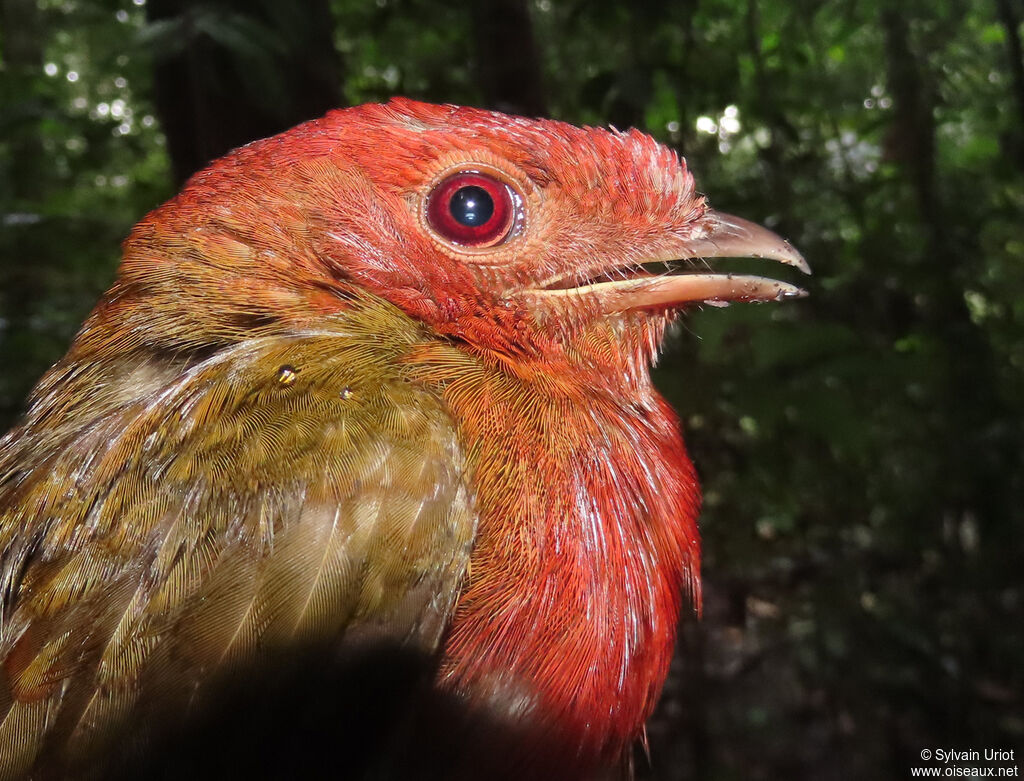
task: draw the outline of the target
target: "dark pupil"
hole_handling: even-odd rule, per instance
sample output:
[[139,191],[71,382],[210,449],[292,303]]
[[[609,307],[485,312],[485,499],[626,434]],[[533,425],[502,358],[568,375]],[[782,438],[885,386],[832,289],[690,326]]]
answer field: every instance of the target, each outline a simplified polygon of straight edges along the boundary
[[455,192],[451,199],[450,210],[454,219],[461,224],[468,227],[476,227],[487,223],[494,213],[494,201],[486,190],[478,186],[469,185],[461,188]]

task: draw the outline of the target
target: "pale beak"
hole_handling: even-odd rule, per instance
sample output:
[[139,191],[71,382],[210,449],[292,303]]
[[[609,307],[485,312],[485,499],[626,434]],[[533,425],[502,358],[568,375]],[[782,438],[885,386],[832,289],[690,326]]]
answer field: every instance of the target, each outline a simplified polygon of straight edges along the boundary
[[[655,274],[637,268],[604,274],[576,287],[551,286],[530,292],[545,298],[583,296],[603,312],[610,313],[653,308],[677,308],[692,303],[723,305],[730,302],[777,301],[806,296],[806,291],[789,283],[758,276],[684,271],[679,273]],[[703,232],[672,247],[670,255],[649,258],[646,262],[662,262],[729,257],[748,257],[775,260],[809,274],[810,268],[801,254],[786,241],[771,231],[745,219],[710,209],[703,218]]]
[[806,275],[811,273],[810,267],[802,256],[790,243],[771,231],[757,224],[739,217],[709,209],[705,217],[710,227],[703,237],[685,242],[691,257],[743,257],[773,259],[797,268]]

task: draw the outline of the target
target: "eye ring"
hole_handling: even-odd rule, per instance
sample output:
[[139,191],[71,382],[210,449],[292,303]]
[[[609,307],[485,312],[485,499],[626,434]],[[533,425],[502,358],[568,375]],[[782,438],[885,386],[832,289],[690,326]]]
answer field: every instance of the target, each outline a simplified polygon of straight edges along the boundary
[[501,244],[511,235],[516,216],[518,199],[509,185],[493,176],[476,170],[453,173],[438,183],[426,197],[426,220],[431,229],[440,237],[449,243],[469,248],[485,249]]

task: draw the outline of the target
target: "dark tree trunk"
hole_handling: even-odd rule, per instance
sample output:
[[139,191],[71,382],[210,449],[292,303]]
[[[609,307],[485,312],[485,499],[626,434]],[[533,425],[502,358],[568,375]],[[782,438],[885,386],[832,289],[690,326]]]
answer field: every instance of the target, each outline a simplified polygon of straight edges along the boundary
[[547,113],[539,60],[530,14],[525,0],[473,0],[472,17],[477,77],[487,107],[508,112],[530,116],[541,116]]
[[[684,37],[681,63],[673,78],[675,96],[679,109],[679,119],[682,126],[690,126],[692,121],[691,101],[690,97],[691,93],[689,86],[693,77],[693,67],[696,61],[695,56],[698,37],[695,30],[694,18],[699,10],[700,0],[682,0],[679,4],[682,16],[680,23]],[[681,132],[675,144],[676,148],[682,156],[687,153],[686,140],[689,134]]]
[[932,113],[935,101],[931,89],[923,78],[915,55],[911,48],[909,27],[905,16],[899,10],[889,10],[883,13],[889,85],[894,101],[894,120],[887,139],[888,154],[903,166],[909,174],[922,219],[925,223],[935,249],[942,251],[944,228],[935,187],[935,131]]
[[[29,85],[37,76],[43,64],[43,39],[41,33],[40,13],[34,0],[4,0],[0,5],[0,19],[3,25],[2,50],[5,78],[11,80],[11,85],[22,81]],[[44,182],[39,175],[39,161],[45,160],[40,136],[34,123],[37,118],[30,112],[25,112],[14,123],[9,115],[5,120],[8,128],[5,139],[10,148],[7,186],[13,190],[12,194],[17,201],[32,202],[39,197]],[[40,105],[28,104],[37,110],[42,110]],[[23,92],[30,93],[30,88],[26,87]]]
[[1008,414],[995,389],[999,386],[992,349],[985,335],[972,320],[963,295],[980,250],[974,231],[957,230],[956,202],[944,201],[936,172],[935,91],[930,87],[918,55],[914,51],[910,28],[901,12],[892,9],[881,16],[885,37],[889,88],[893,96],[893,122],[887,143],[889,156],[906,171],[917,202],[926,241],[920,260],[934,270],[916,293],[924,296],[918,310],[928,332],[940,338],[952,359],[945,368],[947,382],[941,402],[942,440],[935,443],[946,455],[949,481],[937,490],[936,498],[946,506],[941,509],[957,520],[968,515],[981,517],[994,535],[1014,503],[1009,500],[1007,474],[1013,473],[1019,459],[1007,433],[993,426],[993,421],[1005,420]]
[[1012,153],[1019,167],[1024,168],[1024,58],[1019,30],[1020,24],[1020,17],[1011,0],[996,0],[998,14],[1006,34],[1008,66],[1012,77],[1012,88],[1017,107],[1019,124],[1011,132]]
[[[0,330],[0,354],[7,369],[0,379],[0,436],[20,409],[34,369],[46,367],[35,353],[38,337],[31,331],[33,318],[45,296],[41,268],[34,243],[30,240],[35,234],[33,223],[39,217],[32,212],[45,191],[49,170],[39,164],[46,159],[38,129],[39,116],[47,107],[43,102],[21,103],[19,114],[5,116],[6,171],[0,189],[7,190],[8,206],[13,205],[22,215],[3,215],[5,224],[0,237],[0,305],[0,318],[4,321]],[[31,94],[32,84],[42,69],[43,55],[40,14],[35,0],[4,0],[0,5],[0,16],[5,87],[13,93]],[[32,367],[10,371],[12,365]]]
[[333,43],[333,23],[328,0],[306,0],[277,4],[232,0],[150,0],[146,5],[149,22],[161,22],[167,29],[166,40],[158,41],[154,79],[155,100],[166,136],[175,178],[180,183],[211,160],[254,139],[272,135],[341,105],[342,64]]

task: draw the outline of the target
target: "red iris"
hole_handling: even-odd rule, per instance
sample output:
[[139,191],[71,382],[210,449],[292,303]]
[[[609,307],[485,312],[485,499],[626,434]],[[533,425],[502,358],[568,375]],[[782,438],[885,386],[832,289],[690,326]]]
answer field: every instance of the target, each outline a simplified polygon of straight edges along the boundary
[[452,175],[437,185],[428,196],[427,207],[427,219],[431,227],[443,238],[453,243],[470,247],[491,247],[503,241],[510,233],[515,212],[511,192],[508,186],[493,177],[478,172],[466,172]]

